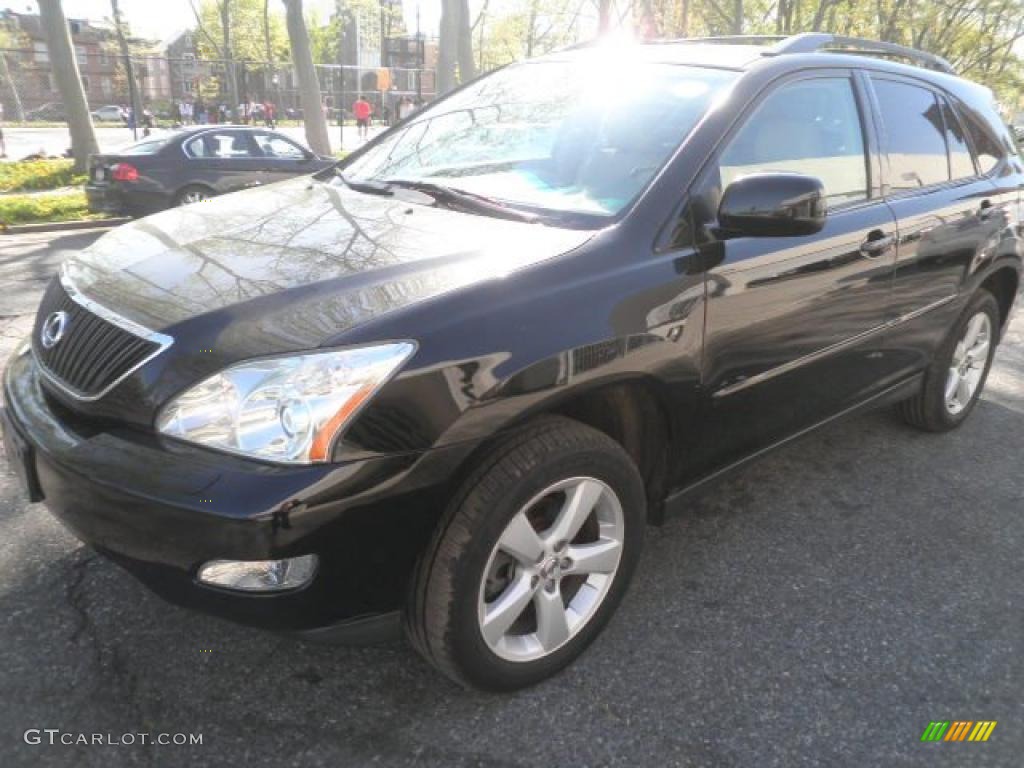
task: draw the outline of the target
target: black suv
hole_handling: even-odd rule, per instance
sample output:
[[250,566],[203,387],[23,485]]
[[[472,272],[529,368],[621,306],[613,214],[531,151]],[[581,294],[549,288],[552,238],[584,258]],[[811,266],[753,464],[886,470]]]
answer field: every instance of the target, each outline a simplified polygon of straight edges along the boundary
[[639,557],[645,526],[684,504],[687,492],[766,449],[861,407],[897,403],[909,423],[929,431],[951,430],[972,412],[1018,292],[1022,257],[1022,164],[987,90],[952,75],[946,62],[911,50],[813,33],[766,44],[731,40],[579,48],[503,69],[469,84],[396,126],[332,170],[168,212],[119,228],[66,263],[45,294],[31,339],[11,358],[4,382],[8,452],[33,500],[42,500],[72,531],[171,600],[253,625],[317,636],[370,638],[402,623],[409,640],[436,667],[462,684],[506,690],[539,681],[567,664],[599,633],[620,601]]

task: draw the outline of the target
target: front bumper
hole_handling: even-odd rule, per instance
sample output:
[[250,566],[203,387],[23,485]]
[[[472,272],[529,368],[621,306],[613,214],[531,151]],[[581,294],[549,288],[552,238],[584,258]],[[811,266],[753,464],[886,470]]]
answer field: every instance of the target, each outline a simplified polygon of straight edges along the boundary
[[[474,446],[465,444],[425,452],[342,464],[287,468],[237,458],[113,426],[102,430],[80,420],[45,394],[31,353],[10,360],[4,379],[7,420],[30,447],[28,465],[49,510],[80,539],[126,568],[157,593],[172,602],[254,626],[277,630],[306,632],[351,621],[365,628],[369,619],[400,609],[415,560],[427,541],[443,505],[448,479]],[[198,584],[195,577],[200,564],[213,559],[252,560],[278,559],[316,553],[320,562],[315,578],[305,586],[289,592],[246,594]]]

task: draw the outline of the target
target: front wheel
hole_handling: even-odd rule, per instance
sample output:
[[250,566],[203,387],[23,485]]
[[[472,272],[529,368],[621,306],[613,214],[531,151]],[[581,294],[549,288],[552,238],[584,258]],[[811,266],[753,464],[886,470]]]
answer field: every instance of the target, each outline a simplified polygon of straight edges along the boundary
[[640,553],[645,523],[645,495],[639,472],[625,451],[607,436],[580,423],[561,418],[544,418],[512,434],[493,448],[458,492],[419,564],[406,611],[406,633],[414,647],[433,665],[460,684],[488,690],[511,690],[539,682],[569,664],[597,636],[621,600]]
[[1000,326],[1000,311],[995,297],[986,290],[979,290],[973,297],[936,354],[932,364],[927,370],[921,392],[899,405],[901,414],[909,424],[924,430],[938,432],[950,430],[962,424],[976,405],[986,381],[994,355]]

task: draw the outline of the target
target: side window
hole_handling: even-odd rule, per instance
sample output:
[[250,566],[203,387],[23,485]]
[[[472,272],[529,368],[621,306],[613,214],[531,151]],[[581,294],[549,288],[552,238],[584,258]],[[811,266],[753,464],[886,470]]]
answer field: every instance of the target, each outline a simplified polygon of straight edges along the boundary
[[991,172],[1006,153],[1001,144],[986,125],[982,117],[968,109],[961,109],[967,131],[971,139],[978,161],[980,171],[983,175]]
[[893,192],[914,189],[948,181],[950,177],[943,121],[939,104],[933,91],[902,82],[872,78],[885,130],[890,171],[889,186]]
[[190,141],[185,145],[187,153],[193,158],[213,158],[228,159],[249,158],[254,156],[249,138],[246,134],[235,132],[216,132],[214,133],[206,133]]
[[941,107],[949,156],[949,166],[951,178],[955,180],[972,177],[976,175],[974,164],[962,125],[955,112],[946,100],[940,98]]
[[756,172],[773,171],[795,172],[817,177],[823,182],[830,208],[868,198],[867,168],[861,119],[850,79],[836,77],[804,80],[785,85],[767,96],[733,138],[720,157],[719,164],[722,188],[741,176]]
[[185,145],[186,153],[193,158],[201,158],[206,157],[206,150],[204,140],[202,136],[189,140]]
[[282,137],[263,133],[253,135],[257,145],[265,157],[292,159],[297,160],[305,157],[305,153],[296,145]]

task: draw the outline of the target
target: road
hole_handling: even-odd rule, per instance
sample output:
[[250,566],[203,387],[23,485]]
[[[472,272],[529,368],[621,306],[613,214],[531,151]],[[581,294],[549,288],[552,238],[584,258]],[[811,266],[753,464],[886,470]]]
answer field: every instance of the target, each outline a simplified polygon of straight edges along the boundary
[[[67,128],[32,128],[4,126],[4,133],[8,158],[12,160],[17,160],[34,153],[44,152],[49,155],[60,155],[71,145]],[[101,151],[111,152],[134,142],[132,132],[125,127],[101,125],[95,127],[97,138]],[[357,148],[362,142],[358,139],[357,129],[353,126],[346,126],[344,130],[344,148],[350,150]],[[306,145],[305,135],[302,127],[289,126],[280,128],[280,131]],[[329,134],[332,145],[332,151],[337,151],[341,146],[340,130],[337,125],[329,126]],[[375,125],[370,134],[375,135],[383,129]],[[155,129],[154,136],[162,132]]]
[[[166,605],[121,570],[79,544],[38,505],[25,504],[9,472],[0,470],[0,766],[234,765],[261,766],[717,766],[793,768],[797,766],[1019,766],[1024,743],[1024,583],[1024,479],[1024,321],[1018,320],[1001,350],[985,397],[965,427],[950,436],[925,435],[904,427],[886,410],[832,425],[760,461],[695,502],[686,513],[648,531],[645,554],[630,593],[606,632],[577,663],[554,680],[511,696],[465,693],[437,675],[401,644],[367,648],[320,647],[235,626]],[[78,250],[96,234],[0,238],[0,282],[5,348],[29,326],[28,313],[64,250]],[[202,733],[202,746],[57,746],[25,744],[22,733],[29,728],[58,728],[67,733]],[[989,743],[922,743],[919,738],[930,720],[998,720]]]

